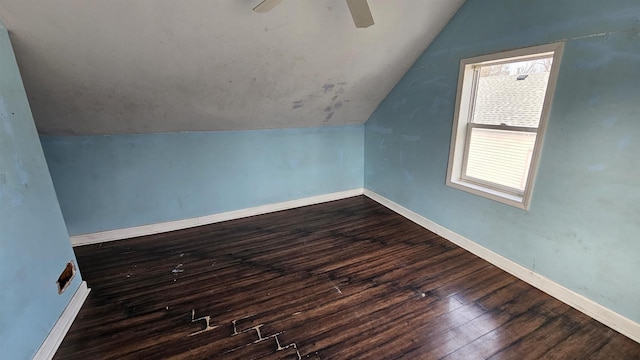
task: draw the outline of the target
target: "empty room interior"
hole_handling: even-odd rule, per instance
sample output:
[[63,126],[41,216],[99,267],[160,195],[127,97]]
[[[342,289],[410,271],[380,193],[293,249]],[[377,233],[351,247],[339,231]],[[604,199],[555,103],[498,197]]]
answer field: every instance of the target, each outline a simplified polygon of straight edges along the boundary
[[640,359],[640,3],[636,0],[182,0],[77,1],[0,0],[0,359]]

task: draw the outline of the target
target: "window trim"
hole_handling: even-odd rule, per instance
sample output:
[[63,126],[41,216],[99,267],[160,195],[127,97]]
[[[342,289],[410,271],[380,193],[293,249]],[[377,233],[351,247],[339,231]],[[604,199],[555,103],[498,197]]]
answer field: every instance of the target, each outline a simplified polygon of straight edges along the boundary
[[[464,191],[525,210],[529,209],[530,201],[533,190],[545,133],[552,105],[564,47],[564,42],[548,44],[513,50],[470,58],[461,59],[458,80],[457,92],[447,174],[446,185]],[[472,108],[478,73],[477,68],[481,66],[502,64],[522,60],[533,60],[550,56],[554,57],[546,90],[540,121],[537,129],[516,127],[505,125],[491,125],[471,123]],[[537,133],[525,189],[520,195],[518,189],[502,188],[493,183],[490,187],[480,179],[472,179],[467,176],[463,176],[468,152],[469,141],[465,141],[473,127],[480,128],[490,128],[503,130],[532,131]]]

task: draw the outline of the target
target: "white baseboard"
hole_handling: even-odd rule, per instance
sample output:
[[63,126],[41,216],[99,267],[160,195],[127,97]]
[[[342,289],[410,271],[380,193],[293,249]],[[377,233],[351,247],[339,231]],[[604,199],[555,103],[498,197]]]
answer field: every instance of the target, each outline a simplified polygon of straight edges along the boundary
[[188,219],[167,222],[113,230],[87,234],[76,235],[71,237],[72,246],[78,246],[105,242],[141,236],[166,232],[215,223],[268,213],[327,202],[362,195],[363,193],[363,187],[350,190],[320,195],[299,199],[232,211]]
[[372,191],[365,189],[364,195],[397,213],[431,231],[498,267],[585,314],[635,341],[640,343],[640,324],[633,321],[561,285],[514,262],[462,236],[410,210]]
[[90,291],[90,290],[84,280],[80,285],[56,323],[39,349],[33,357],[34,360],[48,360],[52,359],[59,347],[72,324],[81,308]]

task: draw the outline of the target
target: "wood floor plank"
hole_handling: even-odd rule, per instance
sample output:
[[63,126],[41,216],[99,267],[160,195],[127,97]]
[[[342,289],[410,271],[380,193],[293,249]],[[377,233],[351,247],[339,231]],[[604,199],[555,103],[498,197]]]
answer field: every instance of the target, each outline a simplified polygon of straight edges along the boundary
[[[589,319],[586,325],[582,327],[564,339],[562,341],[542,355],[546,359],[565,359],[573,356],[573,354],[579,353],[583,359],[591,356],[609,343],[616,334],[614,330],[607,328],[603,329],[601,325],[594,320]],[[615,358],[623,358],[621,357],[614,357]]]
[[180,359],[324,359],[551,358],[640,359],[640,345],[604,326],[429,231],[366,198],[358,197],[166,233],[75,248],[80,270],[92,290],[54,359],[138,359],[157,358]]
[[[515,283],[502,289],[501,294],[496,294],[503,302],[503,308],[488,312],[486,308],[476,303],[471,303],[461,308],[475,310],[470,312],[443,314],[437,327],[429,323],[417,323],[417,327],[410,327],[407,335],[400,339],[390,341],[375,349],[388,348],[389,356],[393,355],[408,358],[439,358],[452,352],[472,341],[484,334],[483,329],[493,330],[513,317],[528,311],[529,307],[541,300],[525,296],[523,301],[517,301],[521,294],[531,289],[524,287],[518,288]],[[461,303],[451,295],[450,303]],[[511,291],[506,291],[508,287]]]
[[640,359],[640,354],[635,346],[635,343],[629,341],[629,339],[620,334],[615,334],[605,345],[601,347],[589,356],[588,359],[594,359],[592,360],[601,359],[603,360],[608,359],[621,359],[636,360]]
[[580,316],[575,322],[571,313],[578,311],[573,309],[566,309],[568,313],[556,317],[551,319],[534,331],[518,340],[511,345],[500,350],[491,356],[490,359],[538,359],[542,358],[544,353],[551,351],[559,343],[586,324],[589,319]]

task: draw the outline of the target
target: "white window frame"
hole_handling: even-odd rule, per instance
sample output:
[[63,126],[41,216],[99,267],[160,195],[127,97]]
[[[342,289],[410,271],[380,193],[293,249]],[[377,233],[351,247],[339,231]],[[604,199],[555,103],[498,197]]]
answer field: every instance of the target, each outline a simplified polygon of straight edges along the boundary
[[[544,137],[556,86],[564,46],[563,42],[519,49],[465,59],[461,59],[458,81],[457,93],[447,174],[446,185],[464,191],[522,209],[528,210],[533,189]],[[478,79],[476,68],[483,66],[548,57],[552,55],[553,60],[538,128],[527,128],[504,125],[488,125],[471,123],[475,98],[475,90]],[[524,191],[510,188],[464,176],[469,145],[469,135],[473,127],[486,129],[534,132],[537,133],[526,183]]]

